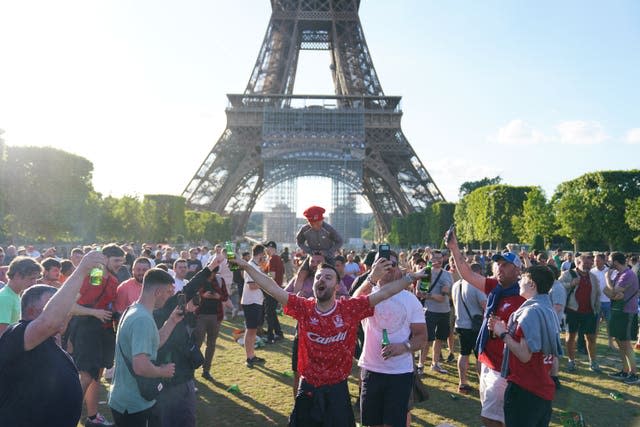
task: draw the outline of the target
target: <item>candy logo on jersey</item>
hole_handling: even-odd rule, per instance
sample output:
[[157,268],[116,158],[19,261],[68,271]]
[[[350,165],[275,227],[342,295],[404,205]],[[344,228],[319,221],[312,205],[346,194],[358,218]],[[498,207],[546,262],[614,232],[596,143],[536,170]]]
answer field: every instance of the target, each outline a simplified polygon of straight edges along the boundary
[[344,331],[330,337],[324,337],[318,334],[311,332],[307,332],[307,337],[312,341],[321,344],[329,344],[338,342],[345,341],[347,336],[347,331]]
[[337,328],[343,327],[344,325],[344,323],[342,317],[339,315],[337,315],[332,319],[334,324]]

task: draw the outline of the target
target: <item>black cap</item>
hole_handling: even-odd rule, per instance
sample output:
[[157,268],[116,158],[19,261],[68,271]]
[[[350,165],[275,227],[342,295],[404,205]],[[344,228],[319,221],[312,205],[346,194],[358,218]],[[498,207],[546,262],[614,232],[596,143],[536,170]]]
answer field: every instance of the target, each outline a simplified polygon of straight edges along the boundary
[[277,249],[277,245],[276,244],[274,241],[269,241],[263,246],[272,248]]

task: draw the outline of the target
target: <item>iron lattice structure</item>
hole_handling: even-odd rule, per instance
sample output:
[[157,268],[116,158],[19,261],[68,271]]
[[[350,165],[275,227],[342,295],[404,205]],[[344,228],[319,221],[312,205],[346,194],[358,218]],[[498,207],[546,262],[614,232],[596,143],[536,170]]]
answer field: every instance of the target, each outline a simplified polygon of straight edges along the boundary
[[[360,0],[271,0],[272,14],[256,63],[244,93],[228,95],[227,127],[183,192],[190,206],[234,215],[234,233],[239,236],[244,232],[249,215],[258,199],[268,190],[284,182],[303,176],[324,176],[338,183],[338,191],[347,195],[343,203],[333,209],[348,209],[352,193],[361,194],[371,207],[381,234],[390,232],[392,218],[418,211],[444,198],[401,130],[400,97],[385,96],[372,62],[358,15]],[[292,95],[300,50],[330,50],[331,70],[335,91],[333,95]]]

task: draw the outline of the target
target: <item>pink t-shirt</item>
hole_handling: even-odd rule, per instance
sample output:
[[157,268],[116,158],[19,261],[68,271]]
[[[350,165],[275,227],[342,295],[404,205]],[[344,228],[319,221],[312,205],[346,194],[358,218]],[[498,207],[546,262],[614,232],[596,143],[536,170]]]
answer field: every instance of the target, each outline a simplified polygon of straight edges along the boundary
[[135,278],[131,278],[121,283],[117,288],[116,293],[116,299],[114,307],[114,311],[119,313],[123,313],[125,309],[139,299],[142,291],[142,284],[137,282]]

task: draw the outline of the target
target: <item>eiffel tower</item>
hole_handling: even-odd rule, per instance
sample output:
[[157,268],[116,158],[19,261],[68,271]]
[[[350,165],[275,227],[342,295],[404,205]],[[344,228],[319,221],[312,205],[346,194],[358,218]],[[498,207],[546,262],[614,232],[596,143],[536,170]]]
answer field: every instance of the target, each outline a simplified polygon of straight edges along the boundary
[[[390,231],[392,218],[422,210],[432,203],[445,199],[401,130],[400,97],[384,94],[370,56],[358,14],[360,0],[271,0],[272,13],[262,46],[244,94],[228,94],[227,127],[182,193],[191,207],[233,216],[234,235],[242,235],[256,202],[268,190],[303,176],[318,176],[332,178],[334,200],[342,205],[333,208],[346,214],[353,213],[353,195],[362,195],[372,209],[377,225],[377,231],[383,235]],[[334,95],[292,95],[300,50],[329,50],[331,57],[330,69],[335,87]]]

